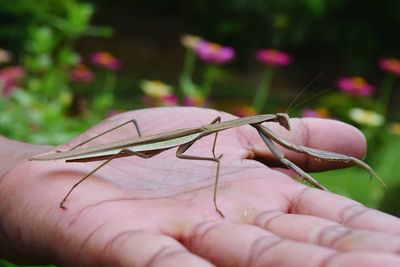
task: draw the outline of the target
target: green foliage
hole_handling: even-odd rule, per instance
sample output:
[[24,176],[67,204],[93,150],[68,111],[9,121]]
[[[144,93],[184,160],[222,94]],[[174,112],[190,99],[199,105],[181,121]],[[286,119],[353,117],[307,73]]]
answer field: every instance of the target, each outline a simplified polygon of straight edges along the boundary
[[18,52],[25,74],[20,86],[10,97],[0,99],[0,109],[8,112],[1,112],[0,117],[1,128],[0,133],[16,139],[32,142],[56,144],[69,139],[106,114],[112,104],[113,99],[104,94],[98,94],[94,96],[95,102],[95,113],[87,112],[83,115],[72,117],[67,114],[81,112],[73,110],[74,101],[78,86],[70,81],[70,70],[79,63],[80,56],[74,49],[74,43],[80,38],[86,35],[99,35],[106,36],[110,34],[110,29],[103,27],[94,27],[89,25],[94,10],[92,5],[71,0],[58,2],[39,1],[47,3],[36,9],[37,3],[33,6],[28,2],[21,2],[19,8],[8,7],[16,12],[23,10],[36,16],[26,27],[26,35],[23,41],[24,48]]
[[398,197],[400,194],[400,185],[399,183],[395,183],[390,187],[388,189],[385,193],[378,207],[379,210],[389,213],[395,216],[400,217],[400,202],[398,201]]
[[387,188],[382,187],[375,179],[368,179],[368,175],[365,171],[355,167],[339,170],[314,174],[313,175],[317,180],[326,186],[329,190],[356,200],[372,208],[378,208],[382,210],[398,216],[400,215],[400,208],[398,199],[398,195],[400,185],[397,167],[399,163],[400,137],[386,134],[386,141],[381,149],[370,149],[371,154],[370,161],[375,170],[385,181]]
[[[58,36],[71,40],[77,39],[83,35],[111,35],[110,28],[98,27],[93,27],[89,25],[93,12],[93,6],[89,4],[84,3],[74,0],[58,1],[36,0],[38,1],[22,0],[16,1],[2,1],[0,12],[0,42],[3,48],[13,52],[13,54],[19,56],[26,46],[27,36],[32,33],[32,28],[42,25],[51,25],[51,29],[59,32]],[[39,45],[50,45],[50,43],[45,44],[34,44],[43,49],[45,47]],[[40,34],[49,34],[49,31],[43,30]],[[54,43],[53,40],[49,41]]]

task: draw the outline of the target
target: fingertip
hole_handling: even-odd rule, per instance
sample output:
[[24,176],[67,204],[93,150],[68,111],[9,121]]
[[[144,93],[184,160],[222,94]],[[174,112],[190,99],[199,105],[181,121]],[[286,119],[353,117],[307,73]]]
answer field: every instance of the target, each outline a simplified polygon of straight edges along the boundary
[[[281,140],[288,145],[284,145],[283,153],[285,157],[297,165],[301,166],[307,171],[320,171],[335,168],[341,168],[352,165],[351,158],[360,159],[364,158],[366,151],[366,140],[363,134],[356,127],[340,121],[331,119],[309,118],[293,118],[291,121],[291,131],[287,131],[278,125],[270,123],[266,126],[275,134],[277,139]],[[261,142],[256,145],[255,154],[264,160],[274,162],[273,157],[265,151],[265,145]],[[310,151],[319,150],[318,153],[301,153],[300,152],[308,147]],[[340,154],[344,157],[336,157],[331,152]],[[331,153],[332,159],[329,158]],[[317,154],[317,156],[312,155]]]
[[341,121],[331,119],[309,118],[303,118],[301,119],[294,119],[294,122],[299,130],[303,132],[304,143],[308,146],[320,149],[339,153],[355,157],[361,159],[366,156],[367,142],[365,136],[359,129],[351,125]]

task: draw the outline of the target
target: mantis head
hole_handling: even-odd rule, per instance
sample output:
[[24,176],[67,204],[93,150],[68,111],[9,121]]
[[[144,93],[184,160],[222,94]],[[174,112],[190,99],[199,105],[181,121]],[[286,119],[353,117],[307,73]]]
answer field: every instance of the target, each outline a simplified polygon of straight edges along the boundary
[[281,126],[290,131],[290,127],[289,118],[288,114],[284,113],[278,113],[276,114],[277,118],[277,121]]

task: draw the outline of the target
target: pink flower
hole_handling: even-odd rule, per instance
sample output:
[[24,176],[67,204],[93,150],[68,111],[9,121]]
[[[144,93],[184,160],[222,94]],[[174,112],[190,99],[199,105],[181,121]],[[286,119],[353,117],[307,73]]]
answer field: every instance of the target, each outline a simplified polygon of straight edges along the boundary
[[392,73],[396,75],[400,76],[400,60],[395,58],[385,58],[379,60],[378,65],[380,68],[382,70],[386,72]]
[[94,77],[94,76],[93,72],[88,69],[86,65],[82,64],[78,64],[71,70],[70,74],[70,78],[72,81],[85,83],[89,83],[93,81]]
[[371,96],[373,92],[373,86],[367,83],[365,79],[362,77],[357,76],[353,77],[346,77],[340,78],[337,82],[338,87],[344,92],[349,94],[361,96]]
[[202,60],[211,63],[218,64],[222,64],[226,63],[230,61],[234,58],[235,54],[235,52],[233,48],[229,47],[225,47],[220,45],[216,43],[209,42],[204,40],[199,40],[194,49],[198,57]]
[[103,51],[98,51],[100,52],[95,52],[90,55],[90,60],[92,64],[100,66],[110,70],[115,71],[119,69],[120,67],[120,61],[116,58],[109,52]]
[[23,77],[25,73],[23,68],[20,66],[12,66],[4,69],[0,71],[0,90],[2,95],[5,96],[9,96],[16,88],[16,83]]
[[161,105],[168,106],[172,106],[177,105],[178,100],[176,96],[173,94],[166,96],[160,98],[159,100]]
[[277,66],[285,66],[291,63],[291,57],[289,54],[273,49],[262,49],[256,52],[256,59],[265,64]]

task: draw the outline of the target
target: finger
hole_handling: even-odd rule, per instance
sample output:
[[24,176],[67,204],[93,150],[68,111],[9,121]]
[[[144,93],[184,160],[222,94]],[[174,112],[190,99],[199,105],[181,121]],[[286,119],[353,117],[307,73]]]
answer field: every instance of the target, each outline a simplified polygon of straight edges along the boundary
[[[211,222],[198,225],[193,229],[188,237],[182,242],[186,243],[190,250],[210,260],[218,266],[250,266],[254,267],[261,266],[307,266],[311,267],[318,266],[357,266],[347,264],[364,262],[364,260],[359,258],[361,253],[339,253],[335,250],[314,245],[283,239],[255,226],[243,224],[218,224]],[[361,266],[383,266],[378,264],[383,262],[388,264],[384,266],[397,266],[394,264],[400,264],[400,258],[387,254],[374,254],[364,253],[365,257],[370,259],[373,264],[369,263]]]
[[375,252],[380,252],[397,253],[400,249],[400,236],[384,233],[372,231],[352,229],[328,220],[313,216],[293,214],[287,214],[277,210],[272,210],[258,214],[253,223],[267,230],[280,237],[314,244],[332,248],[341,251],[350,251],[359,250]]
[[102,254],[100,261],[104,266],[153,266],[167,267],[184,266],[207,267],[214,265],[188,251],[179,242],[172,238],[167,236],[155,233],[142,231],[127,231],[121,233],[108,242]]
[[[366,144],[365,138],[359,130],[352,126],[335,120],[308,118],[301,119],[290,119],[291,131],[286,130],[275,123],[266,124],[270,129],[287,141],[294,144],[338,153],[358,158],[362,158],[365,154]],[[310,156],[281,148],[288,159],[308,171],[317,171],[346,166],[346,163],[335,161],[315,160]],[[256,131],[251,131],[247,128],[242,128],[242,131],[246,131],[247,136],[244,146],[247,146],[254,154],[257,159],[271,166],[281,166],[277,160],[266,147],[263,141],[258,135]]]
[[366,267],[379,267],[383,266],[388,267],[393,267],[400,266],[400,257],[394,255],[386,254],[375,253],[361,252],[350,252],[346,253],[340,253],[336,254],[330,258],[328,258],[322,266],[329,267],[357,267],[361,266]]
[[[333,254],[332,250],[321,248],[315,246],[282,239],[255,226],[244,224],[219,224],[212,222],[200,224],[193,228],[187,239],[186,243],[189,249],[214,263],[219,266],[301,266],[308,262],[307,266],[318,266],[326,258]],[[286,256],[291,254],[291,258]]]
[[335,194],[310,188],[307,188],[299,192],[297,196],[293,198],[290,209],[291,213],[316,216],[337,222],[348,227],[382,232],[396,234],[400,234],[400,219],[385,213],[372,209],[366,207],[355,201]]

